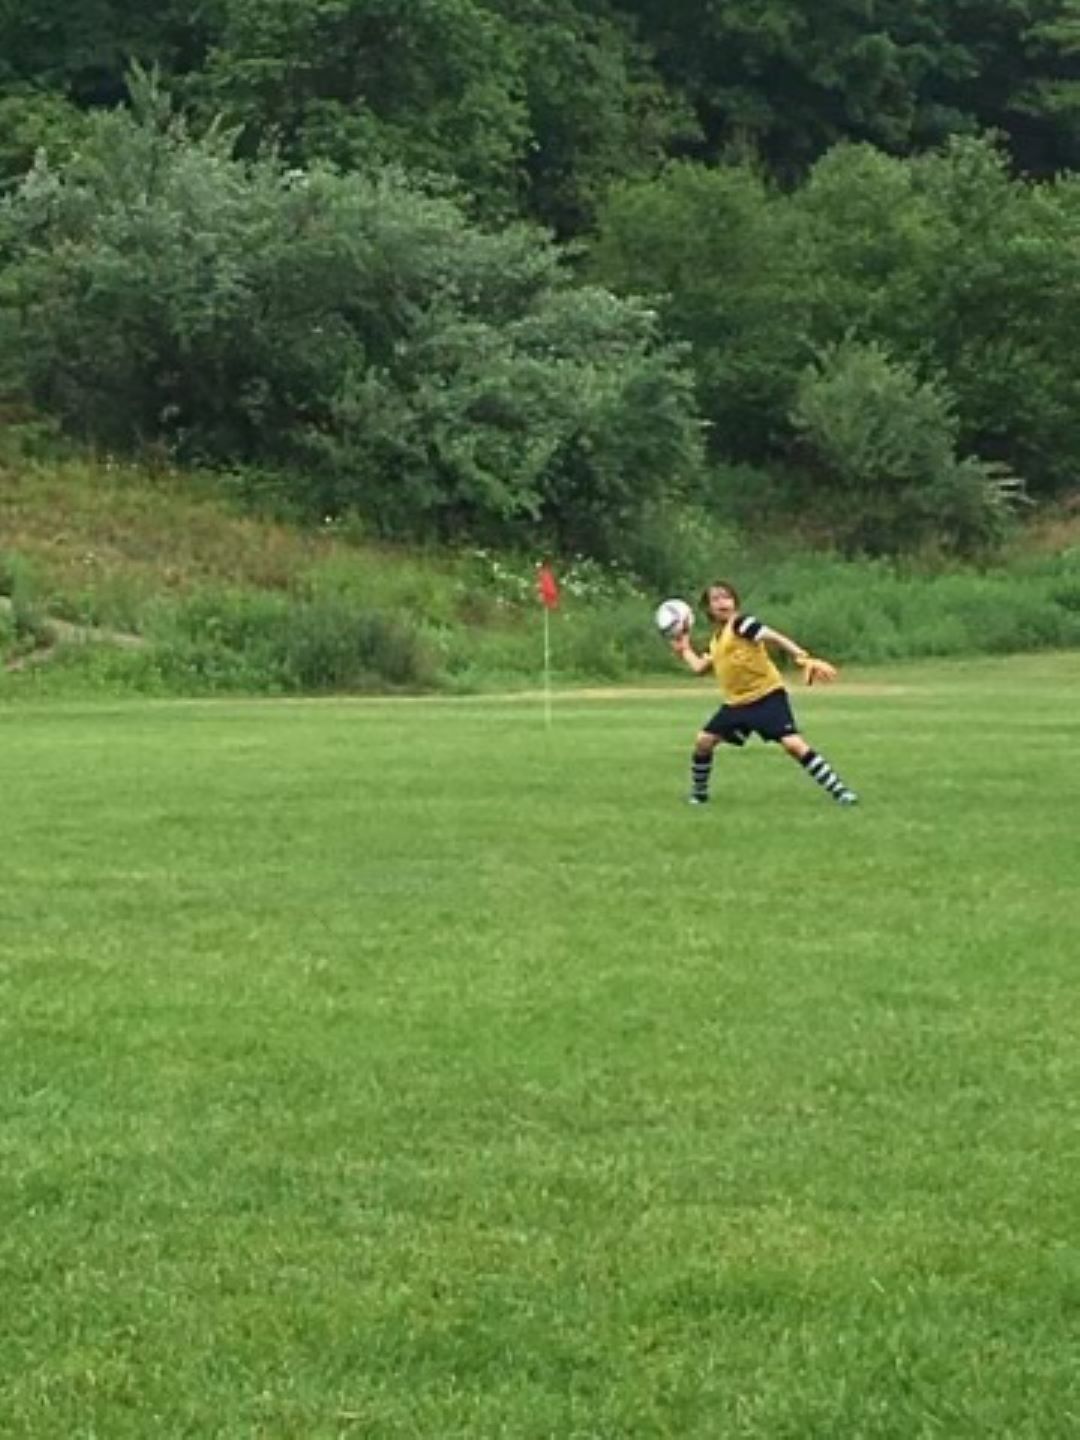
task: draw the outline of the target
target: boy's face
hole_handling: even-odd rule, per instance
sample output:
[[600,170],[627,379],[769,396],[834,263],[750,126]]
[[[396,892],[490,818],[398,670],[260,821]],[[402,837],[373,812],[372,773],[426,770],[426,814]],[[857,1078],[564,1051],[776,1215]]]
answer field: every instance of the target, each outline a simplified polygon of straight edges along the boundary
[[714,586],[708,588],[707,597],[708,614],[718,624],[726,623],[736,611],[736,603],[735,598],[729,590],[722,586]]

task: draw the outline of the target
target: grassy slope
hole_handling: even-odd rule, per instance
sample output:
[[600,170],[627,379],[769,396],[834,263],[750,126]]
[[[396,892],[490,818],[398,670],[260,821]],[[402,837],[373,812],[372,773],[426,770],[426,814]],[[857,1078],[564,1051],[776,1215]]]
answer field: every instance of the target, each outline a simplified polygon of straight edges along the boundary
[[185,593],[207,584],[228,584],[263,589],[289,589],[317,564],[350,553],[350,548],[331,534],[306,533],[286,525],[242,515],[190,476],[169,472],[156,477],[132,467],[71,462],[54,465],[9,464],[0,464],[0,550],[22,556],[39,575],[43,591],[68,608],[98,593],[126,593],[136,602],[164,592]]
[[[244,514],[197,477],[70,461],[52,465],[0,463],[0,586],[19,601],[13,616],[0,607],[0,644],[29,646],[48,638],[47,617],[144,634],[152,643],[147,652],[111,657],[69,651],[43,675],[0,679],[5,694],[138,690],[148,693],[258,693],[449,687],[467,690],[536,684],[543,652],[529,561],[413,553],[356,542],[341,526],[310,532]],[[993,572],[903,574],[880,564],[847,564],[795,550],[755,554],[726,533],[704,563],[735,576],[758,613],[841,663],[1080,646],[1080,520],[1074,514],[1029,527],[1003,567]],[[672,668],[648,621],[650,598],[593,569],[571,574],[552,634],[555,669],[563,680],[616,679]],[[684,594],[701,584],[699,557]]]
[[759,746],[718,760],[715,805],[698,813],[682,804],[688,742],[708,700],[689,678],[668,698],[559,699],[549,733],[538,705],[492,701],[145,702],[0,710],[0,791],[4,797],[0,1021],[6,1092],[0,1191],[2,1432],[14,1440],[68,1440],[71,1435],[232,1437],[741,1436],[770,1440],[1071,1435],[1080,1411],[1080,1178],[1075,815],[1061,800],[1077,790],[1075,656],[906,669],[902,687],[844,687],[801,699],[805,729],[865,796],[861,810],[838,811],[783,756]]
[[[8,686],[10,692],[76,693],[88,689],[144,689],[151,692],[214,688],[261,691],[281,688],[281,651],[293,647],[351,643],[351,628],[376,611],[412,628],[415,644],[418,627],[428,623],[459,631],[474,616],[463,602],[468,561],[355,541],[344,526],[306,529],[245,513],[207,479],[171,472],[153,475],[133,467],[72,462],[50,464],[0,464],[0,591],[15,595],[34,632],[46,642],[49,618],[146,636],[163,663],[149,666],[141,658],[80,655],[70,646],[63,665]],[[436,658],[419,669],[437,671]]]
[[[326,562],[357,562],[378,571],[402,566],[403,556],[394,554],[388,566],[386,550],[353,543],[334,530],[312,531],[252,516],[229,504],[213,481],[178,472],[153,473],[123,464],[69,461],[47,464],[0,459],[0,553],[22,555],[40,575],[44,588],[67,603],[92,591],[128,587],[140,597],[167,591],[189,591],[203,584],[232,584],[260,589],[289,589]],[[1070,513],[1049,515],[1028,526],[1014,556],[1062,553],[1080,546],[1080,512],[1075,505]]]

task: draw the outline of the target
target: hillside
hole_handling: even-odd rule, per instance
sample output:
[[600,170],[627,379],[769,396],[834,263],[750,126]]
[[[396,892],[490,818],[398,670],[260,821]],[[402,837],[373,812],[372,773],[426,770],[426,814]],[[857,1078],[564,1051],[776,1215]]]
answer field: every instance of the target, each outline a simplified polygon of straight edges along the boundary
[[[0,693],[304,693],[480,689],[541,683],[543,614],[534,594],[535,556],[496,555],[475,549],[419,551],[373,543],[347,521],[312,529],[246,511],[220,478],[100,462],[7,460],[0,467]],[[713,547],[700,536],[683,575],[669,580],[674,592],[692,596],[713,572],[733,576],[774,623],[844,663],[1080,646],[1080,515],[1059,509],[1031,522],[994,566],[984,568],[846,561],[774,543],[766,548],[718,529]],[[625,576],[581,559],[559,563],[563,601],[552,618],[552,668],[561,684],[672,673],[670,658],[648,622],[657,593]]]
[[258,590],[290,591],[318,564],[354,553],[354,548],[331,532],[314,532],[246,514],[228,504],[219,486],[173,471],[154,472],[115,463],[68,462],[55,465],[10,463],[0,465],[0,545],[34,570],[36,588],[62,613],[73,612],[87,619],[135,621],[140,603],[162,594],[184,595],[206,585],[225,585]]
[[[540,643],[531,558],[496,557],[477,550],[436,553],[373,543],[347,521],[314,529],[245,511],[239,499],[230,500],[226,481],[172,470],[152,471],[108,461],[0,462],[0,646],[9,678],[20,671],[20,681],[40,688],[130,688],[180,692],[471,688],[516,677],[519,684],[535,680]],[[591,655],[581,626],[557,654],[562,673],[584,676],[638,673],[668,659],[646,627],[622,647],[610,644],[603,655]],[[596,604],[607,607],[607,623],[621,625],[611,610],[617,598],[635,616],[625,628],[638,628],[645,600],[619,577],[608,577],[584,561],[564,570],[563,604],[557,622]],[[21,673],[48,664],[49,680],[38,674],[23,682]]]

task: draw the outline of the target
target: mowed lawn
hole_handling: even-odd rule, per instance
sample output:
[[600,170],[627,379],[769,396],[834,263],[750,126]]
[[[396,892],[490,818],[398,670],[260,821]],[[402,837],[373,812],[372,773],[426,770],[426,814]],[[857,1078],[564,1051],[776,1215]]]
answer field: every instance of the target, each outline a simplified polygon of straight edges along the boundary
[[796,697],[805,731],[864,799],[842,811],[771,746],[717,757],[713,805],[685,805],[689,742],[713,703],[708,683],[677,678],[668,693],[556,696],[550,732],[539,700],[13,705],[0,711],[0,1435],[34,1440],[147,1437],[825,1437],[1080,1436],[1080,655],[898,669]]

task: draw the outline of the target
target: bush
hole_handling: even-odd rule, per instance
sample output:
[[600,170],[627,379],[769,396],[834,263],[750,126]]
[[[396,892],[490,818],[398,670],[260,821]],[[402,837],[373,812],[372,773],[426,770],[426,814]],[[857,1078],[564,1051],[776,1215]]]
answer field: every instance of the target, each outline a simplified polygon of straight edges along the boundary
[[85,113],[59,93],[28,89],[13,89],[5,87],[6,93],[0,94],[0,183],[21,175],[30,168],[38,151],[44,147],[54,154],[69,154],[77,148],[86,130]]
[[918,549],[935,543],[958,554],[973,554],[1003,539],[1018,484],[1005,470],[972,457],[958,458],[955,450],[958,428],[952,399],[942,385],[919,379],[912,367],[892,360],[880,345],[846,341],[830,349],[802,376],[791,420],[801,440],[800,459],[815,489],[806,499],[811,510],[828,507],[830,531],[844,550],[877,554]]
[[152,628],[155,672],[169,689],[204,691],[242,691],[280,693],[325,693],[364,690],[421,690],[436,684],[434,659],[417,628],[401,616],[360,609],[330,598],[300,601],[269,595],[206,592],[167,612],[160,612]]
[[477,228],[451,200],[428,195],[395,173],[289,172],[270,157],[242,164],[218,131],[194,139],[145,80],[134,83],[135,113],[96,114],[77,158],[55,171],[42,160],[0,209],[0,359],[16,372],[29,396],[87,438],[114,451],[157,445],[173,457],[286,481],[289,500],[311,520],[359,513],[377,534],[525,543],[541,534],[562,549],[618,555],[649,505],[696,484],[700,444],[691,386],[679,352],[662,342],[656,318],[644,304],[573,283],[550,239],[523,225],[492,234]]
[[0,641],[5,652],[24,654],[51,643],[54,637],[44,609],[39,580],[32,566],[19,554],[0,551],[0,596],[6,597],[8,603],[0,609],[4,619],[4,631]]
[[845,663],[877,663],[924,657],[1011,653],[1040,648],[1070,647],[1080,644],[1080,615],[1059,602],[1063,568],[1058,557],[1025,567],[985,570],[955,567],[912,572],[891,561],[855,561],[797,554],[761,571],[745,599],[764,619],[832,659]]
[[672,165],[657,179],[614,186],[601,212],[590,259],[592,275],[624,294],[653,294],[669,333],[690,346],[701,412],[707,418],[710,452],[716,462],[763,463],[775,456],[777,438],[785,429],[799,371],[813,353],[809,295],[800,273],[801,251],[794,239],[785,204],[750,167],[709,168],[686,163]]

